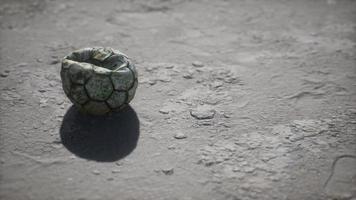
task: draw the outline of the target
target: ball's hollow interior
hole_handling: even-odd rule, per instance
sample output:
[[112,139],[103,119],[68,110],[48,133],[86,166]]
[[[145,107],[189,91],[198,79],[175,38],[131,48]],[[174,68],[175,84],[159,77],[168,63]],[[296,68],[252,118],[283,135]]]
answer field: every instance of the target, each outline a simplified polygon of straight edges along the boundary
[[127,61],[124,55],[116,54],[110,49],[103,48],[99,48],[97,49],[82,49],[84,50],[74,52],[66,57],[66,59],[82,63],[86,63],[94,65],[98,67],[102,67],[111,70],[115,70],[121,66],[125,63],[127,63]]

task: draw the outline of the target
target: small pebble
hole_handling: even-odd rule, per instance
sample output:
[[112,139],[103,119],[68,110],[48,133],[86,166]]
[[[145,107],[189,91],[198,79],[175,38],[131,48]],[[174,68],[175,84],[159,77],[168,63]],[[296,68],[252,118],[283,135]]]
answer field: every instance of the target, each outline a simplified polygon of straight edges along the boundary
[[171,145],[167,147],[170,151],[171,150],[175,149],[175,146]]
[[174,68],[174,65],[173,64],[169,64],[165,66],[166,69],[170,69]]
[[154,85],[158,82],[155,80],[149,80],[148,83],[150,85]]
[[224,112],[223,115],[225,118],[231,118],[232,117],[232,113],[230,113]]
[[205,65],[201,62],[199,61],[195,61],[191,64],[195,67],[202,67]]
[[21,63],[17,64],[17,67],[25,67],[29,64],[25,63]]
[[193,79],[193,75],[189,73],[185,73],[184,75],[183,73],[183,78],[188,79]]
[[183,133],[181,132],[179,132],[175,134],[174,137],[176,139],[184,139],[188,137]]
[[162,114],[169,114],[169,110],[165,108],[163,108],[158,111]]
[[112,173],[116,174],[114,173],[120,173],[120,170],[118,169],[113,169],[112,172]]
[[174,168],[167,168],[160,170],[166,175],[172,175],[174,172]]
[[91,172],[95,175],[100,175],[100,171],[98,170],[94,170]]
[[214,118],[214,116],[216,112],[215,110],[208,106],[204,106],[206,105],[202,106],[198,106],[197,108],[191,110],[190,112],[191,116],[193,116],[195,118],[200,120],[205,119],[210,119]]
[[0,73],[0,77],[3,77],[4,78],[8,76],[8,73]]

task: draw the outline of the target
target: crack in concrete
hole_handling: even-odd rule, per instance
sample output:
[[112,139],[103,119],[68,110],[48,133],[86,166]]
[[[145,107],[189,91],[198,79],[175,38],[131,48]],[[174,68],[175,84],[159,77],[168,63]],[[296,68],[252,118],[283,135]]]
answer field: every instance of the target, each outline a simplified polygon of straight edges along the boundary
[[334,174],[335,170],[335,167],[338,161],[343,158],[352,158],[356,159],[356,156],[355,155],[351,155],[345,154],[346,155],[341,155],[336,157],[333,162],[331,167],[331,171],[328,177],[323,186],[324,190],[327,187]]

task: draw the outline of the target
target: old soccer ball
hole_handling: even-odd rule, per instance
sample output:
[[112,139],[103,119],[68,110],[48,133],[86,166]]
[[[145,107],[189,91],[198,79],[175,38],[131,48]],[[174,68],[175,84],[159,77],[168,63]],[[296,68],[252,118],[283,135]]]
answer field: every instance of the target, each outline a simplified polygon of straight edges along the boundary
[[62,60],[61,75],[63,90],[72,103],[78,107],[83,112],[95,115],[102,115],[114,111],[119,111],[129,103],[134,97],[136,89],[138,85],[137,74],[136,68],[131,62],[128,57],[119,51],[108,48],[103,48],[86,48],[75,51]]

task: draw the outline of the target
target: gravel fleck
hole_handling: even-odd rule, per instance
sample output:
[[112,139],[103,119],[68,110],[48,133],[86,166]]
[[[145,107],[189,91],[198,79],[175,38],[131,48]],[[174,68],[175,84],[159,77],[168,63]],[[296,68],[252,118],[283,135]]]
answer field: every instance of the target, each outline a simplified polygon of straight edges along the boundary
[[205,65],[200,61],[195,61],[191,64],[195,67],[202,67]]
[[170,167],[166,168],[165,168],[161,170],[165,175],[172,175],[174,172],[174,168]]
[[112,173],[116,174],[114,173],[120,173],[120,170],[118,169],[113,169],[112,172]]
[[201,106],[199,106],[195,108],[190,111],[191,116],[199,120],[206,119],[210,119],[214,118],[216,111],[209,106],[205,105]]
[[28,65],[28,63],[20,63],[15,66],[19,67],[27,67]]
[[183,78],[188,79],[193,79],[193,75],[189,73],[184,73],[183,76]]
[[94,170],[91,172],[95,175],[100,175],[101,172],[98,170]]
[[167,108],[163,108],[159,110],[160,113],[165,114],[169,114],[170,110],[167,109]]
[[0,77],[4,77],[4,78],[8,76],[8,73],[2,72],[1,74],[0,72]]
[[183,134],[185,133],[179,132],[175,134],[174,137],[176,139],[183,139],[187,138],[187,135]]

